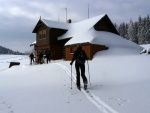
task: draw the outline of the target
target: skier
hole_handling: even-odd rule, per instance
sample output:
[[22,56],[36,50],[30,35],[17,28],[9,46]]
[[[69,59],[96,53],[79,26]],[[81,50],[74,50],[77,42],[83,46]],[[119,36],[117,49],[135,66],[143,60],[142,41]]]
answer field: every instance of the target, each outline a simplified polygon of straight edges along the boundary
[[30,57],[30,63],[32,66],[32,60],[34,63],[34,54],[32,52],[29,57]]
[[87,79],[85,75],[85,61],[89,59],[88,58],[86,54],[82,49],[82,46],[80,44],[77,46],[77,50],[75,51],[71,62],[70,65],[72,65],[75,59],[75,66],[77,75],[76,78],[77,81],[76,82],[77,87],[80,91],[81,86],[80,88],[80,72],[81,70],[81,75],[83,80],[84,86],[85,91],[87,88],[87,83],[88,83]]

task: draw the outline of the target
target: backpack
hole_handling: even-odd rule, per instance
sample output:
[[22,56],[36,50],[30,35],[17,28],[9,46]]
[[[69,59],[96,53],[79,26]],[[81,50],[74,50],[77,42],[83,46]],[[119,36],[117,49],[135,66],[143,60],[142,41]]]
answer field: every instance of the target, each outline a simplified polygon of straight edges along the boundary
[[82,64],[84,64],[86,59],[86,55],[84,51],[82,50],[80,51],[78,51],[77,59],[77,63]]

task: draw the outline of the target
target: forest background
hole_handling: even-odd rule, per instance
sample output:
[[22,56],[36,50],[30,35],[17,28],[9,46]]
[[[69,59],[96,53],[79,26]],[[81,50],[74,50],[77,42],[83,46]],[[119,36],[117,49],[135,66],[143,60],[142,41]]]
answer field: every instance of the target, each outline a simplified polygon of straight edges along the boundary
[[147,17],[143,17],[139,16],[138,21],[133,22],[132,19],[131,19],[129,23],[125,23],[125,22],[119,24],[121,25],[117,25],[116,23],[114,24],[120,35],[121,36],[126,39],[129,40],[130,40],[136,43],[137,44],[141,45],[144,44],[150,44],[150,18],[148,14]]

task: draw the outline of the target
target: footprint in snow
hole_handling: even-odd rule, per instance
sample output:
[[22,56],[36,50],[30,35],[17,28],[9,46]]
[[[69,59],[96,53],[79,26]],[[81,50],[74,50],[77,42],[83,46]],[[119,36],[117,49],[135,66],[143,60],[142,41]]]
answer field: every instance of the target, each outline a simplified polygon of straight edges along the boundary
[[0,113],[5,111],[6,112],[7,110],[7,113],[14,113],[14,110],[13,112],[12,108],[11,104],[10,104],[7,102],[1,97],[0,102],[1,100],[0,105]]
[[110,97],[109,100],[121,101],[125,102],[129,102],[129,100],[117,98]]
[[119,106],[123,106],[125,104],[121,103],[116,104]]

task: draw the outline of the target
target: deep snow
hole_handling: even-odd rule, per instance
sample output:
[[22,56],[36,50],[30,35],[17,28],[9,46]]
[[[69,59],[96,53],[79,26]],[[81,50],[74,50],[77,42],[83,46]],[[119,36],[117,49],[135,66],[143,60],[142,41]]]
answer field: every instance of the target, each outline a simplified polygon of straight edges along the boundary
[[[107,51],[99,52],[95,55],[93,60],[88,62],[89,64],[89,68],[91,85],[88,86],[89,93],[87,93],[83,90],[81,91],[77,90],[75,83],[75,74],[76,76],[74,65],[74,63],[72,67],[73,83],[73,87],[74,88],[70,89],[71,85],[71,81],[70,77],[71,73],[71,69],[70,62],[61,60],[53,61],[49,64],[35,65],[30,66],[28,56],[20,56],[4,55],[0,55],[0,113],[51,113],[49,112],[58,113],[109,113],[150,113],[150,97],[149,99],[150,91],[150,60],[150,56],[145,54],[140,55],[136,53],[131,54],[130,49],[122,49],[118,49],[112,48]],[[8,66],[10,61],[17,61],[21,62],[21,66],[15,66],[9,69]],[[89,79],[88,66],[86,61],[86,75]]]

